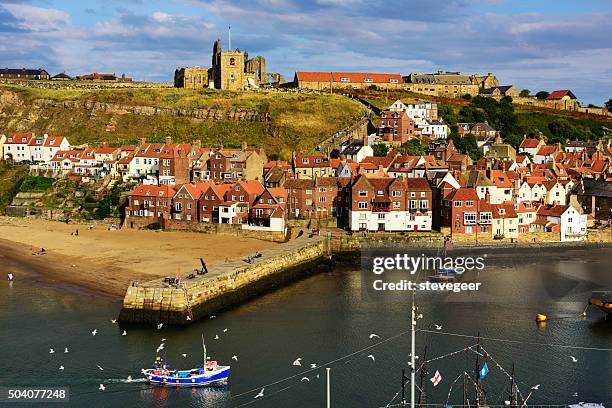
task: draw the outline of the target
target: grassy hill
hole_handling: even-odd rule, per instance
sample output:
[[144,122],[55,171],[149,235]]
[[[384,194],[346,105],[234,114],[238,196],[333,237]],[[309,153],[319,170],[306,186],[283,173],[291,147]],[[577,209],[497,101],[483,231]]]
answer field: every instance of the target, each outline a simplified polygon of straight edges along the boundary
[[[114,145],[133,143],[145,135],[150,141],[163,141],[166,136],[172,136],[175,141],[188,142],[199,139],[205,144],[237,145],[244,141],[251,145],[263,146],[267,152],[289,158],[292,150],[307,150],[363,115],[364,109],[359,103],[337,95],[311,95],[289,93],[233,92],[210,90],[193,90],[166,88],[152,89],[106,89],[98,90],[76,89],[40,89],[32,87],[0,85],[0,132],[28,132],[60,134],[68,137],[73,145],[84,143],[96,144],[104,142]],[[227,110],[237,108],[268,114],[271,119],[267,122],[252,122],[225,120],[205,120],[167,114],[150,116],[121,112],[101,112],[94,109],[54,107],[38,107],[34,101],[40,99],[58,101],[99,102],[132,106],[142,106],[164,108],[214,108]]]
[[28,166],[16,165],[6,162],[0,160],[0,214],[3,214],[5,209],[10,203],[15,194],[17,193],[24,179],[28,173]]

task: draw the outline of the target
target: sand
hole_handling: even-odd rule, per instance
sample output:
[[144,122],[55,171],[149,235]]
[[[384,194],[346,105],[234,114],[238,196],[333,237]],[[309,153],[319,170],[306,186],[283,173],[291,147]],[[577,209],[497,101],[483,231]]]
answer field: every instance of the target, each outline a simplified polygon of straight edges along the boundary
[[[144,281],[166,276],[175,276],[179,270],[184,276],[200,265],[199,257],[203,257],[208,266],[233,258],[242,257],[280,244],[248,238],[220,235],[186,232],[146,231],[127,228],[109,231],[108,226],[96,225],[91,230],[88,225],[64,223],[44,220],[19,218],[0,217],[0,261],[6,274],[11,270],[18,280],[23,274],[29,279],[41,280],[65,285],[70,284],[113,298],[122,298],[128,285],[131,280]],[[44,255],[37,254],[42,248],[46,249]],[[78,228],[79,236],[73,235]]]

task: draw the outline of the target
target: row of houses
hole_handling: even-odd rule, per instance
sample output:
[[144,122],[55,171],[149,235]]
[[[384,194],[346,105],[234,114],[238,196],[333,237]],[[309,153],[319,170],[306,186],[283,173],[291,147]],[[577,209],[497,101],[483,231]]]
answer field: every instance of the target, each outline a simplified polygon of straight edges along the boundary
[[63,81],[75,79],[79,80],[106,81],[118,81],[131,82],[133,78],[127,77],[124,73],[120,76],[113,74],[94,73],[77,76],[73,78],[63,72],[52,76],[46,70],[41,68],[37,69],[30,69],[22,68],[18,69],[12,68],[0,68],[0,79],[36,80],[44,80]]

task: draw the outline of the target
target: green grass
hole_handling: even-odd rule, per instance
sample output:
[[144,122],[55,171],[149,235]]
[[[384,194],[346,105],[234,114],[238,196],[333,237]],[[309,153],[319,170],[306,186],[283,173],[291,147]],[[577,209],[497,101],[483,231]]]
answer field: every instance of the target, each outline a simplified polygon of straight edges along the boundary
[[[338,95],[319,95],[286,93],[236,92],[209,90],[194,90],[167,88],[153,89],[124,89],[102,90],[67,89],[42,89],[2,85],[0,92],[16,94],[20,102],[0,105],[0,129],[5,132],[25,131],[29,132],[61,134],[67,137],[73,145],[85,143],[96,144],[107,142],[112,145],[136,142],[141,136],[162,142],[166,136],[172,136],[177,142],[189,142],[199,139],[206,145],[227,144],[239,144],[244,140],[250,145],[263,146],[267,153],[275,153],[289,159],[292,150],[308,150],[362,116],[364,112],[363,106],[357,102]],[[268,122],[207,121],[168,115],[144,116],[130,114],[97,112],[93,115],[87,109],[69,109],[59,108],[31,109],[34,99],[50,99],[60,101],[93,101],[135,106],[141,106],[193,108],[206,107],[223,109],[240,108],[268,114],[272,119]]]
[[16,193],[17,193],[22,182],[28,173],[28,166],[18,165],[3,161],[0,161],[0,214],[4,214],[5,209],[11,202]]
[[52,186],[55,179],[46,177],[38,176],[26,176],[21,184],[19,188],[19,192],[41,192],[49,190]]

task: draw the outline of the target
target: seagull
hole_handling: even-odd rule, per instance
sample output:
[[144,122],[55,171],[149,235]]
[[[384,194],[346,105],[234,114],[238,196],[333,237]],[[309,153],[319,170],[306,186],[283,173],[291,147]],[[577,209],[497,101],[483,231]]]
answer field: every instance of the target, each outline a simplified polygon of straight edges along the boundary
[[316,377],[318,380],[320,378],[319,374],[317,374]]
[[378,338],[380,338],[380,336],[374,333],[373,333],[369,335],[369,339]]
[[132,382],[132,377],[130,376],[127,377],[127,382]]
[[65,347],[64,353],[68,353],[69,351],[67,347]]
[[442,330],[442,326],[440,325],[434,324],[434,325],[437,331],[438,330]]
[[126,336],[127,334],[128,333],[124,330],[122,333],[122,336]]
[[301,366],[301,362],[302,358],[297,358],[293,363],[294,366]]
[[99,386],[99,390],[103,391],[107,388],[102,384],[100,384]]
[[238,361],[238,359],[236,355],[234,355],[230,358],[233,360]]
[[216,315],[212,315],[208,318],[211,319],[217,318],[216,317]]
[[371,354],[366,357],[373,359],[371,360],[374,361],[375,361],[375,357]]
[[576,357],[572,356],[569,357],[572,359],[573,363],[577,363],[578,361],[578,359]]
[[101,366],[97,365],[97,366],[101,372],[102,371],[104,370]]
[[539,384],[532,386],[531,389],[534,390],[539,390],[540,384]]
[[117,320],[115,319],[111,319],[111,323],[114,324],[116,324]]
[[258,394],[253,398],[257,399],[255,398],[260,398],[264,396],[264,389],[266,388],[262,388]]
[[95,329],[91,332],[92,336],[95,336],[97,333],[97,329]]
[[159,323],[157,326],[158,331],[159,330],[163,327],[163,323]]
[[161,342],[165,342],[166,340],[167,339],[163,338],[162,337]]
[[572,395],[575,397],[579,396],[578,395],[578,393],[576,392]]
[[423,318],[423,314],[418,314],[417,317],[417,319],[422,319]]
[[191,317],[189,316],[187,316],[186,319],[187,321],[191,321]]
[[216,334],[214,339],[217,340],[219,339],[219,336],[217,335]]
[[160,347],[159,345],[156,351],[156,353],[158,353],[162,350],[164,349],[164,343],[162,343],[161,345],[160,343]]
[[60,365],[59,368],[59,370],[64,370],[64,366],[62,365]]
[[508,406],[512,403],[510,401],[506,400],[505,399],[504,404],[506,406]]
[[307,377],[303,377],[300,381],[304,382],[302,381],[308,381],[308,382],[311,380]]
[[317,368],[317,365],[313,363],[313,364],[310,365],[311,368]]
[[229,330],[226,328],[224,328],[223,331],[225,333]]
[[186,352],[185,354],[184,352],[182,355],[183,358],[186,358],[187,356]]
[[51,354],[55,353],[55,351],[52,347],[51,349],[50,347],[49,354]]

